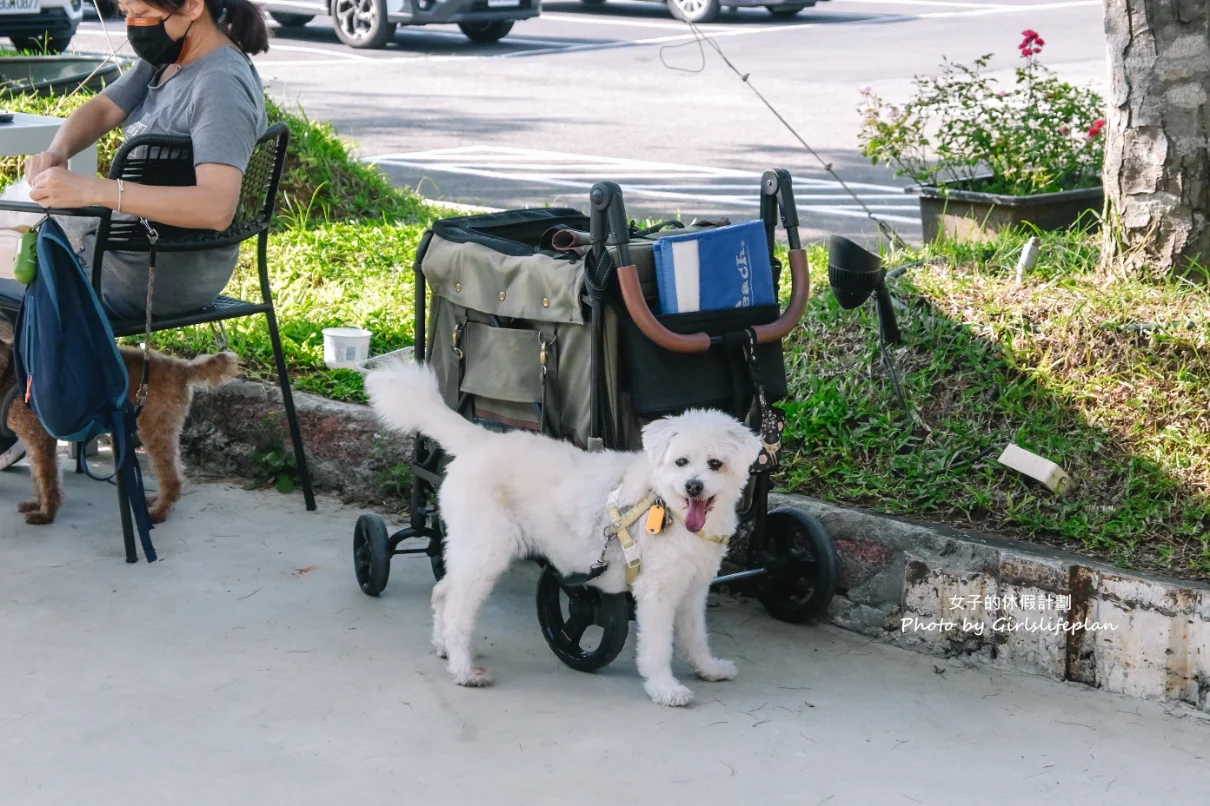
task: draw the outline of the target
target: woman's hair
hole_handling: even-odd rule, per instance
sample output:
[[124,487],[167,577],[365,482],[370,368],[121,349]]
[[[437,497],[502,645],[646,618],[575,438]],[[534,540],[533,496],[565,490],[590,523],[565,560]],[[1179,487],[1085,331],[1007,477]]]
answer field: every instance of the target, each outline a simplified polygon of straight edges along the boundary
[[[253,55],[267,51],[269,47],[269,34],[261,9],[250,0],[205,0],[205,4],[220,30],[245,54]],[[184,7],[186,0],[145,0],[147,4],[170,13],[178,13]]]

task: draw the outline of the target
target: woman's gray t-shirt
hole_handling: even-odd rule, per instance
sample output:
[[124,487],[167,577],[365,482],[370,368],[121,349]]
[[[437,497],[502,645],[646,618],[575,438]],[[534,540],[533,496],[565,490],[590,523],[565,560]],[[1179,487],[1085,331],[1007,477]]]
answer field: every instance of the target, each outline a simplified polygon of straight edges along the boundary
[[[143,134],[169,134],[191,137],[195,164],[220,163],[245,171],[257,140],[267,128],[262,82],[248,57],[233,47],[223,47],[184,67],[164,83],[152,87],[159,70],[143,60],[102,92],[127,114],[123,128],[128,139]],[[200,252],[159,254],[152,309],[155,315],[172,315],[202,308],[222,292],[233,272],[239,254],[237,245]],[[114,313],[124,318],[144,315],[148,274],[147,254],[107,253],[102,274],[102,297]],[[77,230],[83,255],[91,260],[93,238]],[[132,220],[128,215],[114,217]]]

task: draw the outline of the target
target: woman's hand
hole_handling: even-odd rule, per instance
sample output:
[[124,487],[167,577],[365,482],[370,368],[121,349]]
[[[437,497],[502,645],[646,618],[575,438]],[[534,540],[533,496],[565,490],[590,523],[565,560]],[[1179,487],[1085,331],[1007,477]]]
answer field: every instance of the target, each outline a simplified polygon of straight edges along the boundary
[[41,171],[31,182],[31,199],[45,208],[72,208],[85,207],[103,203],[108,180],[74,173],[63,167],[55,166]]
[[68,162],[67,158],[61,152],[48,150],[27,158],[25,168],[25,179],[32,183],[37,176],[49,168],[60,167],[66,167]]

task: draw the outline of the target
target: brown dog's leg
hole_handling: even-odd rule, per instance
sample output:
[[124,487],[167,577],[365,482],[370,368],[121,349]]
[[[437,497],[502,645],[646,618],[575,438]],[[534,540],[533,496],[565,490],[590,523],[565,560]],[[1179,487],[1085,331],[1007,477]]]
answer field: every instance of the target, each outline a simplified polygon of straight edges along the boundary
[[[181,494],[183,483],[183,471],[179,455],[179,439],[185,411],[180,411],[180,422],[169,422],[167,416],[153,417],[156,427],[149,428],[140,423],[139,433],[158,484],[158,494],[148,500],[151,521],[156,524],[161,523],[167,518]],[[149,405],[142,415],[147,415],[152,407]],[[163,411],[162,415],[177,414]]]
[[[158,484],[158,494],[148,498],[149,513],[152,522],[157,524],[165,521],[181,494],[184,476],[179,454],[179,441],[189,403],[189,391],[186,381],[186,362],[153,352],[151,358],[150,389],[138,421],[138,433]],[[123,353],[132,382],[132,394],[142,371],[142,356],[133,351],[124,348]]]
[[9,426],[25,445],[30,464],[35,498],[18,504],[18,511],[25,513],[26,524],[43,525],[53,523],[62,500],[62,493],[59,483],[59,471],[57,457],[57,440],[46,432],[32,411],[22,400],[18,399],[11,408],[9,414]]

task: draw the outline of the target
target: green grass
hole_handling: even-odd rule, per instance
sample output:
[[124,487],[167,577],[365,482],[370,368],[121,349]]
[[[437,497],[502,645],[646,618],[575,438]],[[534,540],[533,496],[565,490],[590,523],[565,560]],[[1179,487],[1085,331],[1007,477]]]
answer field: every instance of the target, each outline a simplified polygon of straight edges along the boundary
[[[303,229],[287,229],[270,238],[269,265],[284,348],[296,388],[343,400],[364,401],[360,374],[352,370],[327,370],[323,362],[322,329],[333,326],[356,325],[372,331],[371,352],[375,355],[412,344],[414,275],[411,265],[424,224],[322,223]],[[231,348],[240,355],[247,374],[254,377],[272,378],[272,352],[264,317],[229,321],[225,327]],[[215,342],[210,327],[197,327],[155,335],[157,346],[190,352],[214,350]],[[246,253],[227,293],[256,299],[258,279],[250,255]]]
[[[1044,235],[1040,262],[1020,286],[1013,270],[1027,234],[1015,232],[983,245],[943,244],[887,256],[888,267],[918,262],[890,285],[906,309],[898,313],[906,343],[892,351],[913,416],[904,415],[882,360],[871,307],[845,312],[831,298],[822,246],[812,247],[813,294],[804,323],[787,342],[788,426],[780,487],[843,503],[1046,543],[1109,559],[1118,564],[1210,579],[1210,366],[1210,308],[1205,287],[1166,279],[1112,280],[1098,272],[1098,240],[1086,234]],[[393,188],[378,170],[358,163],[331,127],[271,104],[270,116],[287,121],[292,133],[281,205],[269,257],[283,339],[296,387],[346,401],[364,401],[360,374],[323,368],[321,329],[334,325],[360,325],[373,331],[374,354],[411,344],[414,301],[413,258],[419,239],[435,213],[410,192]],[[1011,441],[1061,464],[1075,480],[1073,491],[1060,499],[997,464],[994,457]],[[226,335],[251,378],[273,378],[272,353],[263,319],[227,322]],[[189,353],[216,349],[209,326],[157,335],[161,348]],[[17,98],[5,99],[6,108],[64,115],[83,100]],[[228,291],[255,298],[257,280],[247,251]],[[112,136],[101,143],[100,162],[104,171],[119,141]],[[14,161],[0,162],[0,179],[13,176]]]
[[[1015,263],[1028,234],[1018,232],[981,246],[946,244],[893,256],[888,265],[924,260],[892,284],[893,294],[910,308],[898,314],[905,345],[891,350],[914,418],[904,414],[880,357],[872,308],[845,312],[832,300],[823,274],[803,325],[789,341],[788,462],[780,481],[784,488],[893,513],[1018,536],[1100,556],[1125,567],[1140,567],[1210,577],[1210,506],[1204,494],[1210,479],[1210,310],[1205,287],[1172,280],[1111,280],[1097,272],[1097,238],[1082,234],[1044,235],[1041,261],[1022,286],[1015,282]],[[1061,499],[997,464],[1000,449],[1012,442],[1059,463],[1076,483]],[[812,265],[826,266],[826,256],[816,249]]]

